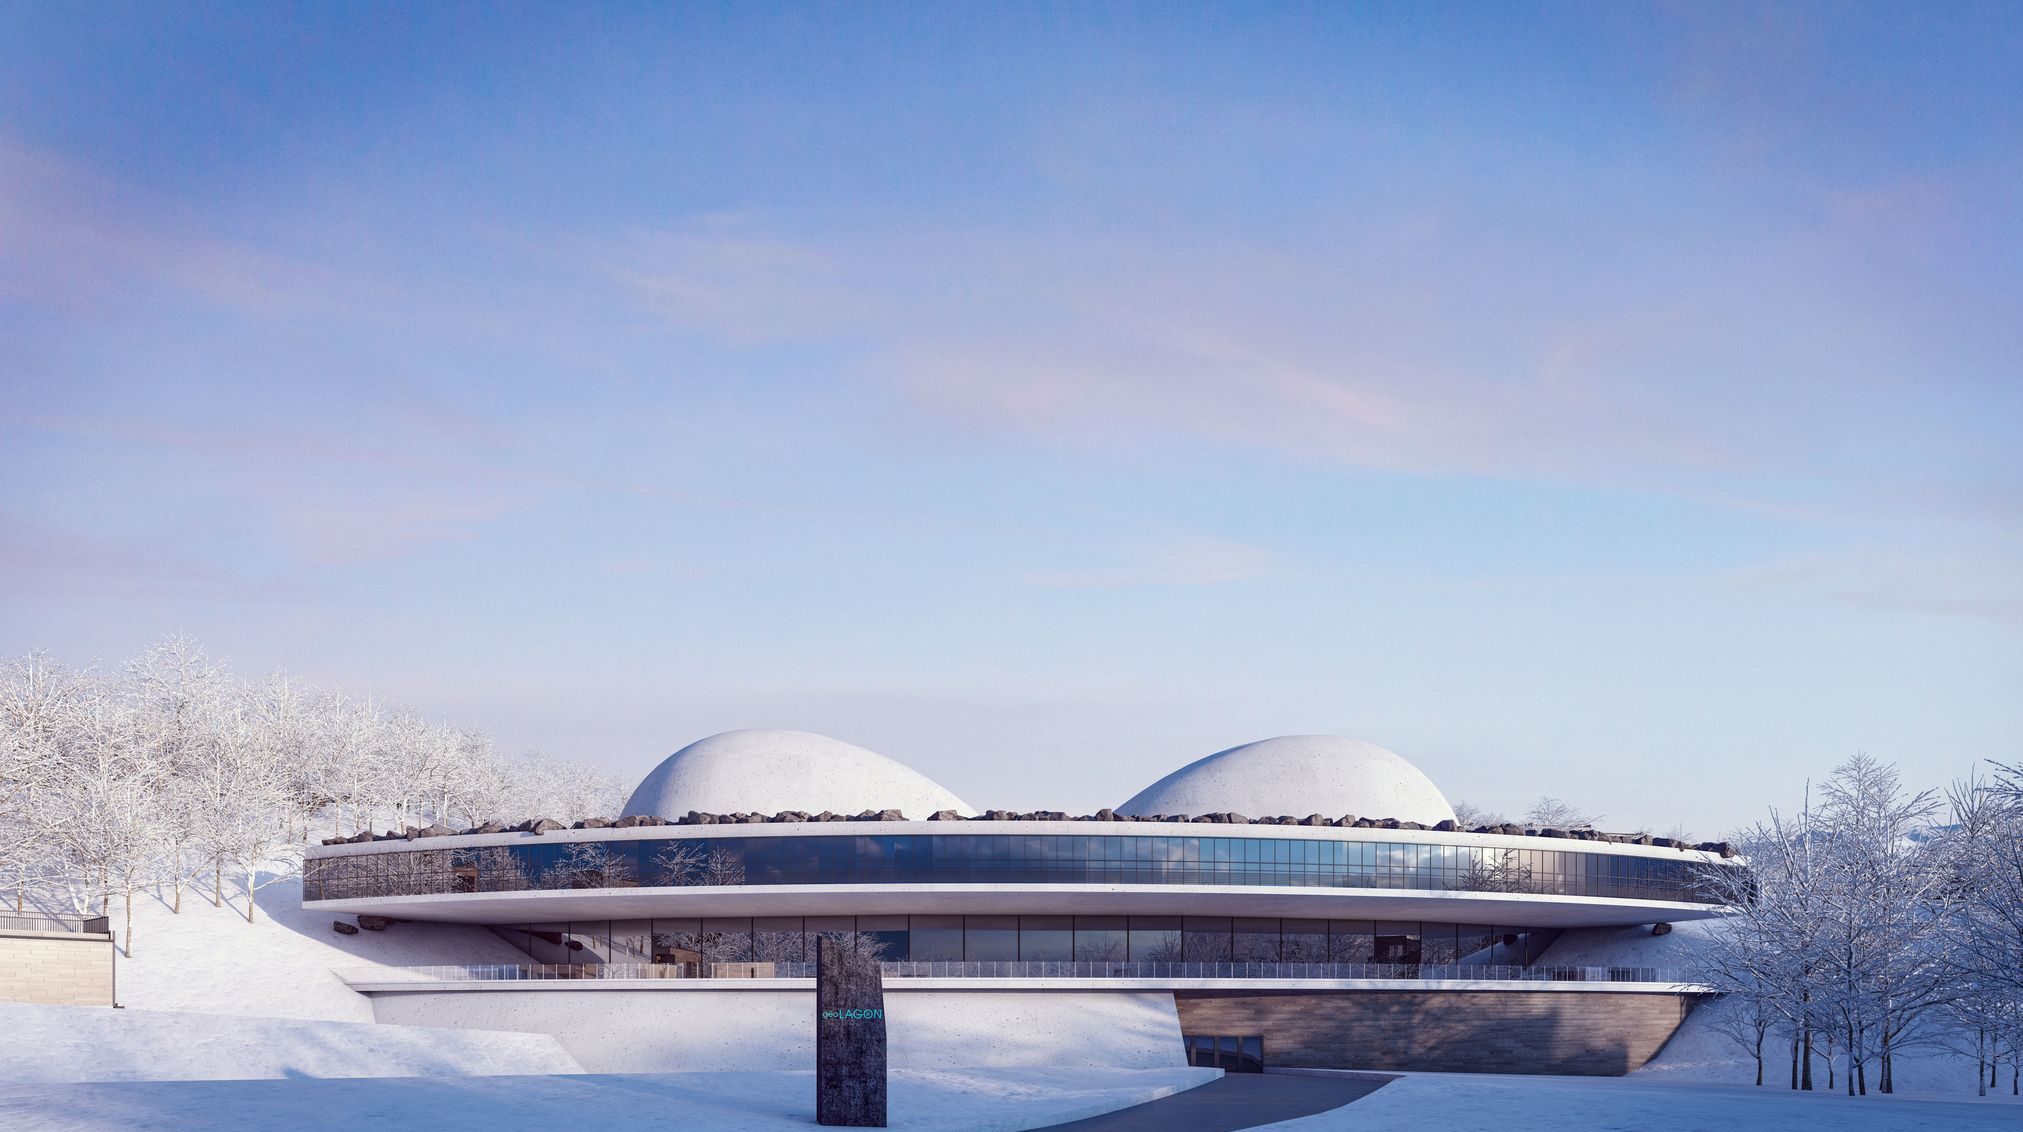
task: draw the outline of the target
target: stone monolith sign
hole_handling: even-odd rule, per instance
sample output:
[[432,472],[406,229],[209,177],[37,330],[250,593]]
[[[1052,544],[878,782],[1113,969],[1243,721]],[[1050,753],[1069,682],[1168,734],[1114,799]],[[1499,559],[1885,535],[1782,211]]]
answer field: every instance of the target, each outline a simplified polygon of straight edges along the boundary
[[887,1048],[881,972],[877,959],[857,952],[848,941],[817,938],[817,1120],[822,1126],[885,1127],[887,1122]]

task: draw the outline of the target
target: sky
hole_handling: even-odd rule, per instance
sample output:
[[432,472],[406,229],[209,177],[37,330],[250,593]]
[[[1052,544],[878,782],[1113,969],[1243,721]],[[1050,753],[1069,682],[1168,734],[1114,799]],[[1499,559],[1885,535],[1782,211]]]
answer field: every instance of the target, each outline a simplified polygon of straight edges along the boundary
[[1797,801],[1805,781],[1864,751],[1933,787],[2023,749],[2023,7],[1994,5],[1322,5],[132,5],[0,2],[0,650],[114,665],[169,633],[188,633],[245,675],[282,671],[634,777],[691,739],[739,726],[814,729],[901,759],[980,807],[1093,811],[1208,753],[1272,734],[1340,733],[1397,750],[1454,797],[1512,816],[1551,793],[1623,827],[1713,836]]

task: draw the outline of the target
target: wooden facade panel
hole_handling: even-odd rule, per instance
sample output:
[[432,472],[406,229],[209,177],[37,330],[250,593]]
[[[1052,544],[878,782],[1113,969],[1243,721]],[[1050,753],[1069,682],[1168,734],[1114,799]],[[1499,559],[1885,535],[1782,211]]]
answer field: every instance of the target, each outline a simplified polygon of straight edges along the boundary
[[1693,995],[1505,991],[1179,992],[1175,995],[1183,1033],[1210,1035],[1263,1034],[1266,1065],[1289,1067],[1620,1076],[1641,1066],[1663,1048],[1691,1008]]

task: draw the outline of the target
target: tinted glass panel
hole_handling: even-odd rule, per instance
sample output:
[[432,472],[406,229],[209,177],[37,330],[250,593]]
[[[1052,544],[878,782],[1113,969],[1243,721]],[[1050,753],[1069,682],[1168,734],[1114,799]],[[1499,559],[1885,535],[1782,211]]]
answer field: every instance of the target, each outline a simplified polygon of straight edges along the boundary
[[1166,884],[1418,889],[1547,893],[1688,902],[1698,901],[1692,862],[1562,850],[1210,836],[922,835],[711,837],[609,841],[545,840],[541,843],[462,849],[408,849],[312,859],[305,863],[305,896],[311,900],[394,895],[446,895],[548,889],[813,884],[944,883]]

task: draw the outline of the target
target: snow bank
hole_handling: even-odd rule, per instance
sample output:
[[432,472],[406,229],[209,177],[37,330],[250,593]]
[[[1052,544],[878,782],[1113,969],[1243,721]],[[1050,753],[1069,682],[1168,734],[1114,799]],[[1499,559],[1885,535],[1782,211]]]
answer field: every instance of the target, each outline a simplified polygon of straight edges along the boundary
[[[813,1126],[813,1071],[657,1075],[249,1081],[134,1082],[56,1085],[0,1085],[0,1127],[55,1132],[205,1132],[218,1128],[269,1128],[303,1132],[353,1132],[397,1118],[402,1126],[447,1130],[594,1126],[601,1132],[661,1132],[676,1125],[684,1132],[804,1132]],[[1038,1070],[894,1071],[890,1084],[889,1127],[914,1132],[1014,1132],[1075,1120],[1156,1099],[1216,1079],[1220,1071],[1189,1068],[1120,1070],[1053,1067]]]
[[[1691,970],[1717,922],[1705,920],[1678,923],[1670,934],[1651,936],[1649,926],[1568,930],[1541,956],[1540,964],[1570,966],[1646,966]],[[1640,1078],[1752,1086],[1755,1076],[1754,1058],[1718,1029],[1730,1006],[1718,998],[1699,1003],[1657,1057],[1632,1074]],[[1975,1092],[1975,1060],[1946,1050],[1920,1048],[1900,1053],[1895,1064],[1899,1090],[1949,1095]],[[1766,1081],[1789,1081],[1789,1048],[1766,1052]],[[1820,1088],[1824,1088],[1825,1068],[1823,1059],[1814,1062]]]
[[552,1036],[320,1021],[264,1019],[170,1012],[0,1003],[0,1082],[47,1082],[462,1075],[576,1073],[581,1070]]
[[[180,915],[153,897],[136,897],[132,957],[119,956],[116,975],[119,1003],[141,1009],[371,1023],[371,1003],[332,974],[332,968],[527,962],[529,957],[482,926],[401,922],[384,931],[345,936],[332,932],[333,913],[302,910],[299,880],[280,881],[260,890],[255,923],[245,921],[243,894],[231,894],[228,877],[228,904],[220,909],[195,892],[185,890]],[[114,905],[112,923],[126,944],[119,906]]]
[[1575,1078],[1426,1074],[1409,1074],[1343,1108],[1263,1127],[1286,1132],[1343,1132],[1421,1127],[1429,1122],[1458,1131],[1531,1128],[1662,1129],[1666,1132],[1731,1132],[1771,1127],[1782,1132],[1995,1132],[2013,1132],[2023,1125],[2023,1106],[2008,1100],[1945,1099],[1905,1095],[1850,1098],[1837,1094],[1647,1081],[1633,1078]]
[[1536,965],[1552,967],[1652,967],[1687,970],[1696,962],[1714,920],[1678,922],[1667,935],[1653,936],[1652,925],[1575,929],[1564,931],[1539,957]]

